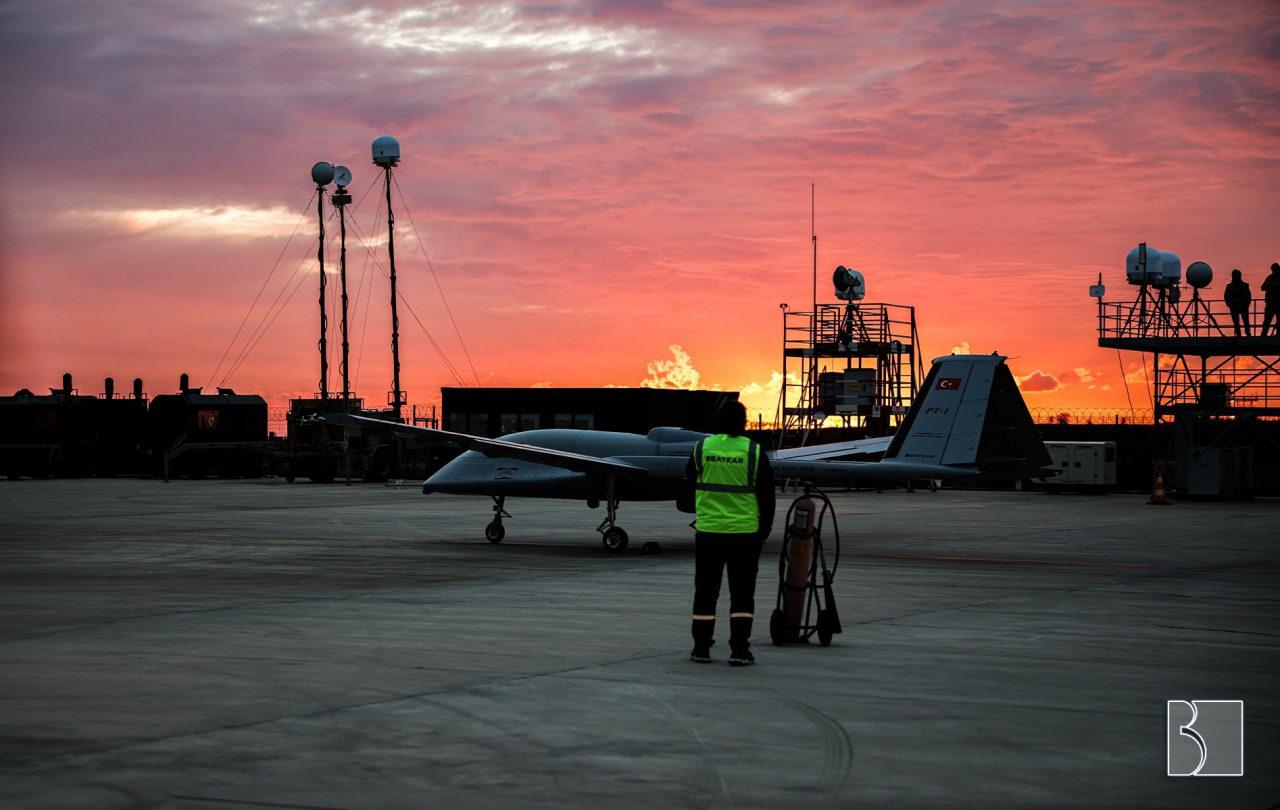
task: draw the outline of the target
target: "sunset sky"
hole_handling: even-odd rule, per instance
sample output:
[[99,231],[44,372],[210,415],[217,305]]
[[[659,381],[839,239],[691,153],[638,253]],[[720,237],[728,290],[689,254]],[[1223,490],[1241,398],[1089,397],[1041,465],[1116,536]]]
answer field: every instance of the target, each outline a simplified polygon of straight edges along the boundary
[[[1127,406],[1121,363],[1136,407],[1150,403],[1139,357],[1096,348],[1096,309],[1086,290],[1101,271],[1111,299],[1127,295],[1122,258],[1139,240],[1215,267],[1214,298],[1235,266],[1257,287],[1280,249],[1280,4],[1273,2],[749,2],[625,0],[578,3],[195,2],[78,0],[0,5],[5,114],[0,122],[0,393],[52,387],[69,370],[82,393],[100,392],[107,374],[123,389],[138,375],[152,394],[175,390],[179,374],[280,400],[318,391],[315,220],[308,169],[318,159],[350,166],[357,200],[376,179],[368,145],[381,133],[401,140],[396,245],[401,291],[458,372],[453,376],[409,312],[401,308],[403,375],[411,403],[438,403],[440,385],[573,386],[679,384],[747,391],[753,411],[772,412],[779,361],[779,302],[803,310],[810,300],[810,183],[816,184],[821,297],[836,263],[857,267],[868,277],[868,300],[915,305],[927,358],[961,347],[1008,354],[1031,407]],[[378,232],[377,187],[354,212],[349,244],[353,374],[359,357],[359,392],[379,403],[390,388],[388,286],[359,243]],[[222,380],[279,292],[289,302],[229,378]],[[409,221],[411,213],[470,355],[465,355]]]

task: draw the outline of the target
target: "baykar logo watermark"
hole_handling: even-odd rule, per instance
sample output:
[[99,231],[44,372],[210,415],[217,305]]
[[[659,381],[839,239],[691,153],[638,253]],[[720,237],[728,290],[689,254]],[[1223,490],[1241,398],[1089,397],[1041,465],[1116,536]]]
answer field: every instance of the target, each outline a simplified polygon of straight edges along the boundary
[[1167,707],[1167,775],[1173,777],[1198,776],[1243,776],[1243,700],[1168,700]]

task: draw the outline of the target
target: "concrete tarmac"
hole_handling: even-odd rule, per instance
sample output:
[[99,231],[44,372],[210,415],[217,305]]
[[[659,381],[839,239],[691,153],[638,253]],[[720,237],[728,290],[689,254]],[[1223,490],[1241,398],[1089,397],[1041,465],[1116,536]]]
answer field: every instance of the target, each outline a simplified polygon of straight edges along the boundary
[[[727,667],[727,591],[713,665],[688,662],[693,558],[689,518],[666,504],[623,504],[619,516],[633,543],[623,556],[604,552],[593,529],[602,514],[571,502],[512,500],[503,544],[484,542],[487,499],[421,494],[416,487],[289,484],[267,481],[88,480],[0,482],[0,806],[11,808],[619,808],[943,807],[1274,807],[1280,798],[1280,502],[1145,504],[1145,497],[1004,492],[862,492],[836,495],[844,548],[835,586],[844,629],[831,646],[771,646],[766,625],[775,599],[781,517],[762,560],[757,597],[756,667]],[[1166,701],[1173,699],[1244,700],[1244,777],[1166,777]],[[638,553],[646,539],[662,543],[660,557]]]

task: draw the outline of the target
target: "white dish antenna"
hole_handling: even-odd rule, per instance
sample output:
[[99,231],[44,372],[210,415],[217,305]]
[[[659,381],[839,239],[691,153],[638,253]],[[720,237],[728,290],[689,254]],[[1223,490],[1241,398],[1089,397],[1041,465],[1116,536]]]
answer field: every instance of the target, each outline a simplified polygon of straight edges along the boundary
[[346,166],[338,166],[334,168],[334,181],[337,187],[344,188],[349,185],[352,180],[352,173]]

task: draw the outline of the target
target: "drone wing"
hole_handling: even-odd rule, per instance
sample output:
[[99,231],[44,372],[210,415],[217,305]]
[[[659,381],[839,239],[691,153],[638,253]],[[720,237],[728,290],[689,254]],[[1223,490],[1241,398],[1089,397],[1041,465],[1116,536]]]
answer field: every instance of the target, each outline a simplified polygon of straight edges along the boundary
[[646,474],[646,468],[621,461],[503,440],[486,438],[343,413],[331,413],[320,417],[324,422],[338,426],[393,434],[416,439],[427,444],[445,445],[481,453],[486,456],[512,458],[584,473],[635,476]]

